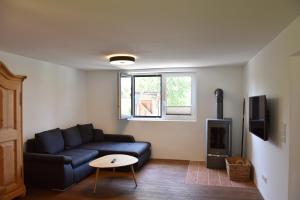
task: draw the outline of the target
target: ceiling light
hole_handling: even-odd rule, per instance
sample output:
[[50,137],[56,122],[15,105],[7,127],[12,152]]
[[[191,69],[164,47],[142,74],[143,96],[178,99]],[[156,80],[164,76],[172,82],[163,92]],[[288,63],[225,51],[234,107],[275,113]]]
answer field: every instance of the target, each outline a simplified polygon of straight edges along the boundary
[[110,64],[115,65],[127,65],[134,64],[135,62],[135,57],[130,55],[113,55],[109,57],[109,60]]

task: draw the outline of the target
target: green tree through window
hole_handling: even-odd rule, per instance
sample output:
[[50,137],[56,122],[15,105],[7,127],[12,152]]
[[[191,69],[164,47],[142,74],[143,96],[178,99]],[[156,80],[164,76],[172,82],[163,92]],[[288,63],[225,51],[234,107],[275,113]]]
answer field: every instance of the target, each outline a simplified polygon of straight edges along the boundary
[[135,90],[141,92],[160,92],[160,86],[161,82],[160,77],[159,77],[153,76],[155,77],[136,77],[135,80]]
[[166,81],[166,85],[167,91],[166,89],[167,95],[167,106],[191,106],[191,77],[189,76],[180,76],[178,77],[174,76],[175,77],[171,76],[172,77],[167,77]]

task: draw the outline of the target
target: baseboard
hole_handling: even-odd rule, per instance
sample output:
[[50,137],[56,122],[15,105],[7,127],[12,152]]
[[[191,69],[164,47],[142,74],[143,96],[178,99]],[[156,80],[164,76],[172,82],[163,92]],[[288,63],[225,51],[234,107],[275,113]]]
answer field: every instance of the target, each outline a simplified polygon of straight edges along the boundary
[[175,159],[168,159],[154,158],[149,159],[153,162],[161,162],[176,163],[184,163],[189,164],[191,162],[199,162],[200,164],[204,164],[207,162],[203,161],[193,161],[189,160]]
[[154,158],[149,159],[153,162],[161,162],[176,163],[189,163],[190,161],[189,160],[185,160],[173,159],[168,159]]

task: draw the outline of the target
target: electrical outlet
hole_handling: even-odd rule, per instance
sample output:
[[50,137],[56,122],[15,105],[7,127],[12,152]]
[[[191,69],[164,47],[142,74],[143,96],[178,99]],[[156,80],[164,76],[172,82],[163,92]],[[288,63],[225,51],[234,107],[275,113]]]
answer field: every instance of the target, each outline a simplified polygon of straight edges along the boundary
[[282,136],[281,134],[282,139],[282,143],[286,143],[287,131],[287,124],[285,123],[283,123],[282,128]]
[[268,180],[266,176],[264,175],[261,176],[261,177],[265,184],[267,184]]

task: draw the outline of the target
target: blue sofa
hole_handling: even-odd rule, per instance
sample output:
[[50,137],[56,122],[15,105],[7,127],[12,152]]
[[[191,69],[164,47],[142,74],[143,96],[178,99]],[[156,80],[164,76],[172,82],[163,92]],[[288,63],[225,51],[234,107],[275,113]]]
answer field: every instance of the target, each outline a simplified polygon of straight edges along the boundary
[[91,168],[88,164],[90,161],[104,155],[113,154],[127,154],[138,158],[140,161],[133,166],[136,170],[140,169],[150,158],[151,154],[151,144],[147,142],[136,142],[132,135],[104,134],[102,130],[94,128],[92,124],[85,124],[83,125],[79,125],[66,129],[62,130],[58,128],[35,134],[35,138],[27,140],[24,155],[24,166],[25,184],[56,189],[63,190],[75,183],[76,183],[93,173],[95,169]]

